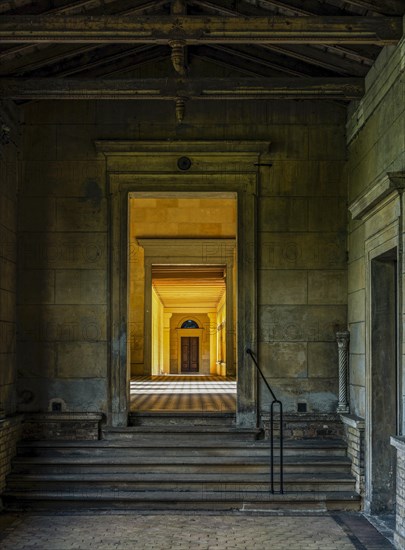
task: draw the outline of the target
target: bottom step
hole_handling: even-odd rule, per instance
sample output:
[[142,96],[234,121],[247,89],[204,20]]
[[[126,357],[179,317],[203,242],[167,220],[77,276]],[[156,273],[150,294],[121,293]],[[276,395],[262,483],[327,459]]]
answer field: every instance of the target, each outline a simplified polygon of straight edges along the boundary
[[242,511],[255,510],[325,510],[356,511],[360,509],[360,497],[356,493],[348,491],[330,492],[308,492],[277,494],[257,491],[251,492],[226,491],[216,492],[211,491],[203,492],[185,491],[181,492],[165,491],[130,492],[108,491],[86,491],[72,495],[67,491],[60,491],[56,494],[51,492],[39,491],[37,492],[12,492],[4,494],[4,502],[8,510],[52,510],[91,509],[164,510],[238,510]]

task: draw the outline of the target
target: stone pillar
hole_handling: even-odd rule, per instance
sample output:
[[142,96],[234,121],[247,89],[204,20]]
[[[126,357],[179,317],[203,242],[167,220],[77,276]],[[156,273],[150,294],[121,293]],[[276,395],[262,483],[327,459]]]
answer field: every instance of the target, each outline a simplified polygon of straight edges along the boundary
[[208,313],[209,323],[209,329],[210,351],[210,374],[217,374],[217,313]]
[[339,377],[339,400],[337,410],[338,413],[349,413],[348,396],[348,358],[350,334],[349,331],[336,332],[336,338],[338,346]]
[[163,370],[165,374],[170,374],[170,320],[172,316],[172,313],[164,312],[163,317]]

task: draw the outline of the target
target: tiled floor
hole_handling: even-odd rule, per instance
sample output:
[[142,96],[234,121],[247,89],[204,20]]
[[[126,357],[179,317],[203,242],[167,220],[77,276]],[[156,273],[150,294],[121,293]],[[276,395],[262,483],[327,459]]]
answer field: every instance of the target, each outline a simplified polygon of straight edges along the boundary
[[235,379],[216,376],[192,375],[170,375],[166,376],[138,377],[131,380],[131,411],[154,411],[203,412],[234,412],[236,404],[236,383]]
[[73,514],[53,515],[49,514],[35,515],[10,516],[9,522],[0,522],[0,547],[4,550],[89,550],[93,549],[102,550],[122,549],[135,550],[273,550],[311,550],[392,549],[392,545],[360,514],[351,513],[329,514],[288,514],[260,515],[183,513],[179,514],[155,514],[101,512]]

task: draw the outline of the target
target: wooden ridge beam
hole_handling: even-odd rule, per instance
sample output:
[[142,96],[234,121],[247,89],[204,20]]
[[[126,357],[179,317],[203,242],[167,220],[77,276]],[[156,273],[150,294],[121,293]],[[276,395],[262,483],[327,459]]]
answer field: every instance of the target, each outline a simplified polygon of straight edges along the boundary
[[386,45],[395,43],[402,37],[402,17],[367,17],[335,16],[287,17],[280,16],[262,17],[240,16],[236,17],[206,16],[70,16],[48,16],[5,16],[0,19],[0,41],[4,43],[35,42],[112,43],[139,43],[166,44],[171,40],[181,40],[188,44],[219,43],[268,43],[371,44]]
[[135,79],[68,79],[0,79],[0,98],[8,99],[146,99],[175,100],[179,98],[207,100],[214,99],[235,99],[239,100],[262,99],[338,99],[349,100],[360,98],[364,92],[364,84],[361,78],[261,78],[208,78],[186,79],[167,78]]

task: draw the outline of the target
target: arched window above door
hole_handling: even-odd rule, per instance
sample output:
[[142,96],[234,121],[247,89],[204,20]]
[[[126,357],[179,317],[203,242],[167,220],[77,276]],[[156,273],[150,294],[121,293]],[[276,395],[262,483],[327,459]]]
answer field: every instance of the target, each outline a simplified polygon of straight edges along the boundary
[[198,329],[199,327],[197,323],[193,320],[186,320],[181,326],[182,329]]

